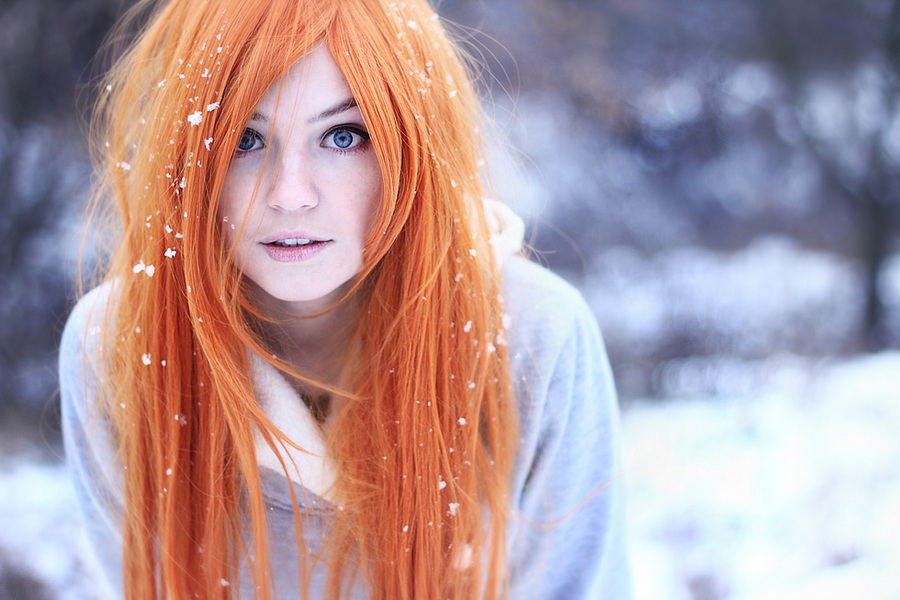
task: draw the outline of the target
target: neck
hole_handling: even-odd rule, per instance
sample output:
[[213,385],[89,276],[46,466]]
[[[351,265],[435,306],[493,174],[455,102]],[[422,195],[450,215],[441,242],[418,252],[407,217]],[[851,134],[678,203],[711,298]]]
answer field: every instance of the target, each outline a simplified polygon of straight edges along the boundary
[[358,298],[355,294],[335,306],[333,299],[310,302],[285,302],[264,294],[256,293],[256,302],[263,315],[271,321],[263,322],[263,331],[277,356],[301,372],[326,383],[335,383],[352,329],[353,321],[358,305]]

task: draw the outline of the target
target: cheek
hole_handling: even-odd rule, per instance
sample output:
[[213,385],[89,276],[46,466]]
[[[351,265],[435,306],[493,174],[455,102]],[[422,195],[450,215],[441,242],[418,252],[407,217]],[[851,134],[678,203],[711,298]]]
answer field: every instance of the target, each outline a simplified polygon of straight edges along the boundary
[[220,227],[227,246],[229,248],[233,247],[235,238],[236,231],[231,226],[234,221],[234,191],[230,186],[226,185],[226,189],[220,198],[217,211],[217,220]]
[[360,190],[359,197],[363,199],[362,205],[359,210],[362,214],[363,232],[366,236],[375,224],[377,220],[382,198],[382,175],[373,151],[371,160],[366,166],[365,175],[359,179],[363,184],[363,189]]
[[217,211],[217,219],[228,248],[233,248],[237,241],[238,235],[247,230],[247,226],[251,220],[251,203],[250,199],[253,192],[253,186],[245,185],[242,177],[228,176],[225,183],[224,190],[221,196]]

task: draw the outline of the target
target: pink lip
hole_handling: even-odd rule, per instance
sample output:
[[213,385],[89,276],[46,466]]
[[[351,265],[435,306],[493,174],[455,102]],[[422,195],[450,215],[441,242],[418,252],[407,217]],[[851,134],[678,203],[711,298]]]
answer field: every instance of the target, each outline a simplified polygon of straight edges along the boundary
[[[334,240],[320,238],[303,232],[281,232],[263,238],[260,242],[270,258],[278,262],[289,263],[306,261],[317,255],[329,246]],[[308,245],[290,247],[273,245],[274,243],[286,239],[308,239],[314,242]]]

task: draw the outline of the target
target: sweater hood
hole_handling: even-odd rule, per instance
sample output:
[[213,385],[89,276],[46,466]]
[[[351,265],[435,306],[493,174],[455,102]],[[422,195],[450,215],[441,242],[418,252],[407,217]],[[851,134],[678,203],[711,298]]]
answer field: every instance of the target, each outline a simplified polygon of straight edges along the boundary
[[523,248],[525,226],[523,221],[512,209],[502,202],[491,199],[485,199],[485,210],[489,228],[491,233],[490,242],[493,251],[495,266],[502,272],[508,258],[521,252]]

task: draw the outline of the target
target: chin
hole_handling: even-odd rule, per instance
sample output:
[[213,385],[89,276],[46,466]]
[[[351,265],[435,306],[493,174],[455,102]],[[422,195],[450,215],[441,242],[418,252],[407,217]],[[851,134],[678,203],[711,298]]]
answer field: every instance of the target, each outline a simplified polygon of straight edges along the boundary
[[307,283],[301,282],[289,283],[284,280],[272,281],[261,281],[250,278],[252,295],[261,306],[276,307],[298,314],[307,314],[311,312],[320,312],[330,308],[339,301],[355,282],[356,278],[352,277],[335,285],[321,284],[312,286]]

